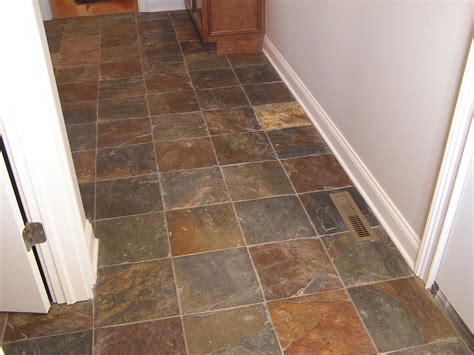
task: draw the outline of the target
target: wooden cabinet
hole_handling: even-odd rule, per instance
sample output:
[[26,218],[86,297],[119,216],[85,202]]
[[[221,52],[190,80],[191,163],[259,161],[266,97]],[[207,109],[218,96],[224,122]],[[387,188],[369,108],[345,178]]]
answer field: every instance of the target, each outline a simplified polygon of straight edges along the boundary
[[265,26],[266,0],[186,0],[186,5],[201,36],[204,42],[215,42],[217,46],[217,53],[256,52],[261,51],[265,32]]

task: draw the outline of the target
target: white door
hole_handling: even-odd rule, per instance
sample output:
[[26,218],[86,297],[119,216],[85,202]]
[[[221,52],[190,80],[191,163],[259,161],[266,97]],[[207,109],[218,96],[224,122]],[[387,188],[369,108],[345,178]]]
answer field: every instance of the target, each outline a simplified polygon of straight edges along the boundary
[[449,210],[453,213],[452,222],[449,228],[447,243],[436,278],[439,289],[472,333],[474,333],[474,124],[471,124],[470,130],[457,177],[453,199],[450,203]]
[[41,278],[40,273],[33,254],[33,250],[27,251],[22,238],[22,233],[24,225],[19,205],[16,199],[12,184],[3,155],[0,152],[0,311],[30,312],[41,313],[45,313],[49,310],[50,305],[44,285]]

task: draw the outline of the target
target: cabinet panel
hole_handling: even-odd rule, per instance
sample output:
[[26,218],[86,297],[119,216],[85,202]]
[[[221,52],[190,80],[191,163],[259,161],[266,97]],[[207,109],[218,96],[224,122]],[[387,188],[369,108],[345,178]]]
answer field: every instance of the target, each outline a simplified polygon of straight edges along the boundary
[[209,8],[209,16],[208,23],[210,36],[234,34],[259,33],[261,30],[261,20],[262,16],[261,12],[262,6],[262,0],[241,0],[237,1],[221,0],[208,0]]

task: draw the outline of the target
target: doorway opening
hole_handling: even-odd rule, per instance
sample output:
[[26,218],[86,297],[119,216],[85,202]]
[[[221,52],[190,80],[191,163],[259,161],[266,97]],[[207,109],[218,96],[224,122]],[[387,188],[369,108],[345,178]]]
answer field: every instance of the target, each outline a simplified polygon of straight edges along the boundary
[[126,12],[134,12],[138,11],[137,0],[51,0],[51,7],[53,14],[53,18],[57,19],[60,18],[80,16],[90,16]]

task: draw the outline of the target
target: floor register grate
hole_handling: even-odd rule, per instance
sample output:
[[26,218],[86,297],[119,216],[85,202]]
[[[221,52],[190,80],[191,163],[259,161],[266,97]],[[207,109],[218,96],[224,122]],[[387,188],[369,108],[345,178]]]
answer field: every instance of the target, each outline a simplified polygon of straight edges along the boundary
[[354,201],[348,192],[339,192],[337,193],[331,193],[329,196],[336,207],[344,222],[347,226],[354,238],[359,241],[374,239],[375,235],[367,220]]

